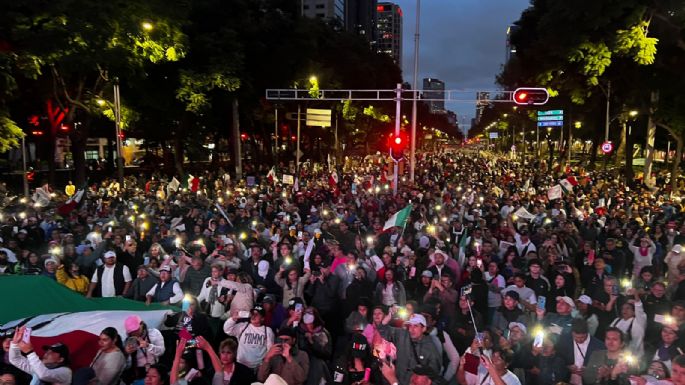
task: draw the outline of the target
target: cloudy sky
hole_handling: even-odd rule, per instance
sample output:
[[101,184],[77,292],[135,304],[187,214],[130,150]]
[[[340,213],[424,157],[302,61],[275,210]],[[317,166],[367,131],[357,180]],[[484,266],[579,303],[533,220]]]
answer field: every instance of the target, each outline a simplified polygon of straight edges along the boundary
[[[519,18],[522,11],[529,6],[529,0],[421,0],[418,88],[422,88],[422,79],[426,77],[434,77],[444,81],[447,90],[458,89],[466,91],[458,97],[475,99],[475,91],[496,89],[494,81],[505,59],[505,44],[507,27]],[[413,78],[414,46],[414,38],[416,11],[416,0],[394,0],[403,9],[403,60],[402,67],[404,79],[411,84]],[[458,113],[461,127],[465,130],[475,112],[475,103],[447,103],[445,107]]]

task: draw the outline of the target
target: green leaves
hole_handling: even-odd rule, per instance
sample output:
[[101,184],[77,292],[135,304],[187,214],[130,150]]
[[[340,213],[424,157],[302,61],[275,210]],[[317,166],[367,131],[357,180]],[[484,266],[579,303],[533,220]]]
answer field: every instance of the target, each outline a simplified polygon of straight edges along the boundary
[[656,56],[658,39],[647,36],[649,24],[649,21],[642,21],[626,30],[618,30],[616,34],[616,48],[617,52],[623,55],[629,56],[637,63],[641,65],[648,65],[653,64]]
[[587,80],[588,85],[597,86],[599,83],[599,79],[604,73],[607,67],[611,65],[612,53],[607,45],[603,42],[593,42],[587,41],[582,43],[570,53],[569,60],[572,63],[579,63],[581,66],[581,71],[583,75],[587,76]]
[[20,127],[11,119],[6,111],[0,109],[0,153],[5,152],[12,148],[18,147],[21,139],[24,135]]
[[218,89],[231,92],[237,90],[240,86],[240,79],[236,77],[231,73],[223,68],[217,68],[216,72],[200,73],[188,70],[181,71],[180,78],[180,85],[176,93],[176,98],[184,103],[186,111],[192,112],[198,114],[210,107],[210,102],[207,93],[213,90]]

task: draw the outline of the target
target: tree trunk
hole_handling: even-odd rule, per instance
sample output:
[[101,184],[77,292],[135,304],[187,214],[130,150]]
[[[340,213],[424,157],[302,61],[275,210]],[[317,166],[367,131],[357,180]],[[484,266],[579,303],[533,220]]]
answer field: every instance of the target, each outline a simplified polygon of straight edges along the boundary
[[232,128],[233,150],[233,156],[236,176],[236,180],[242,179],[242,158],[240,137],[239,116],[239,106],[237,97],[232,98]]
[[184,173],[183,167],[184,161],[184,154],[183,141],[180,134],[176,133],[173,137],[174,149],[174,163],[177,174],[178,173],[179,177],[183,177]]
[[625,160],[624,171],[625,183],[630,186],[634,178],[633,164],[634,144],[634,138],[631,132],[633,130],[626,130],[625,145]]
[[682,158],[683,142],[683,138],[675,138],[676,142],[676,153],[675,158],[673,162],[671,173],[671,196],[679,195],[678,186],[678,177],[680,174],[679,169],[680,171],[680,163]]
[[594,170],[597,158],[597,152],[599,145],[599,139],[595,138],[592,143],[590,151],[590,159],[588,167],[588,170]]
[[654,147],[656,132],[656,124],[654,119],[654,115],[656,107],[656,103],[658,102],[658,91],[652,91],[650,97],[650,108],[648,120],[648,128],[645,147],[646,149],[644,168],[643,184],[650,188],[654,187],[651,181],[651,177],[653,165],[654,153]]
[[615,168],[619,168],[621,164],[621,161],[625,159],[625,153],[628,149],[627,148],[627,123],[624,121],[622,125],[621,133],[616,153],[615,164]]
[[71,143],[71,149],[75,172],[73,181],[78,188],[84,185],[88,182],[86,172],[87,165],[86,164],[85,154],[87,139],[89,136],[90,119],[87,119],[84,123],[79,126],[79,132],[74,131],[70,137]]

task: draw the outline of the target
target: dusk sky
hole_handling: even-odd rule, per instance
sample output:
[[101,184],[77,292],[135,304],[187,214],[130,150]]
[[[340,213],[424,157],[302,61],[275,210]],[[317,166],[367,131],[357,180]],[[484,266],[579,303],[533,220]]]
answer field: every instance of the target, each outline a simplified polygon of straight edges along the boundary
[[[427,77],[435,77],[445,82],[446,90],[462,89],[468,92],[459,97],[475,99],[475,91],[496,89],[494,81],[505,59],[505,42],[507,27],[519,18],[522,11],[529,6],[529,0],[421,0],[418,89],[422,88],[422,78]],[[402,67],[404,80],[411,84],[413,77],[415,16],[416,18],[416,0],[394,0],[403,9],[403,60]],[[467,129],[471,119],[475,113],[475,103],[447,103],[445,108],[457,112],[462,129]]]

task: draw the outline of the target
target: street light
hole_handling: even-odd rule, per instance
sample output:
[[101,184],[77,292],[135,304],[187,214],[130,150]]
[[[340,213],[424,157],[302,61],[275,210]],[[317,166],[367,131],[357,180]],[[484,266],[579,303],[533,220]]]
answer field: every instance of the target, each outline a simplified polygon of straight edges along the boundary
[[582,123],[581,121],[577,121],[574,123],[574,127],[577,129],[581,128],[582,127]]
[[149,22],[146,21],[141,23],[141,27],[146,31],[150,31],[154,29],[154,25],[150,22]]
[[633,118],[637,116],[639,113],[640,112],[636,110],[632,110],[629,112],[629,116]]

